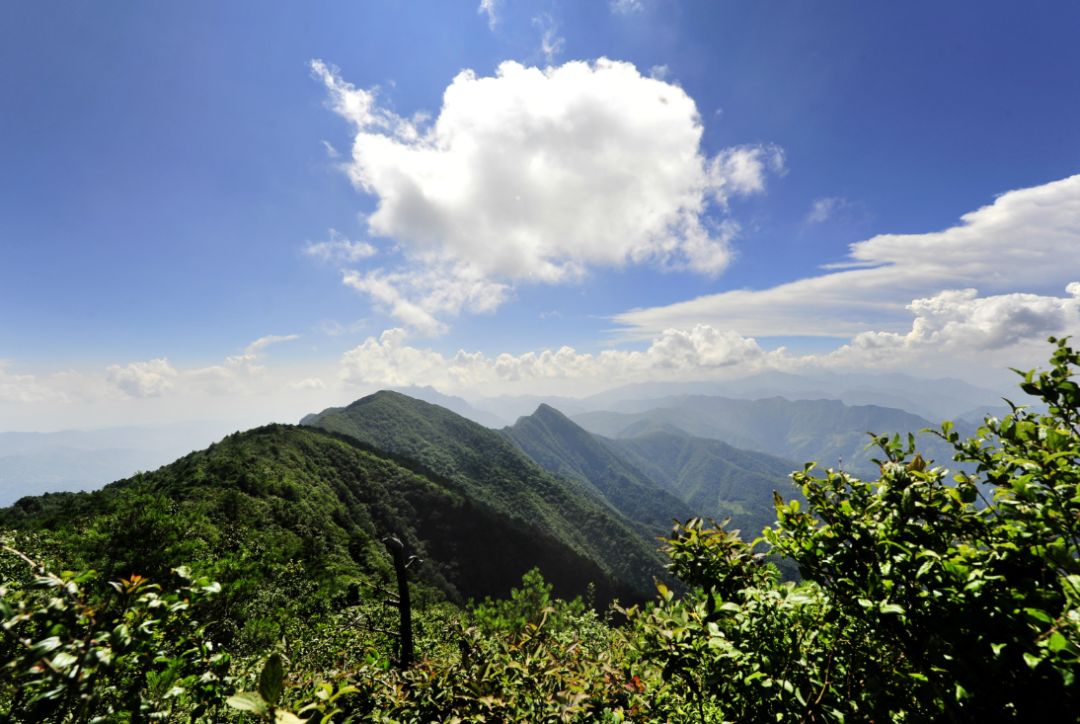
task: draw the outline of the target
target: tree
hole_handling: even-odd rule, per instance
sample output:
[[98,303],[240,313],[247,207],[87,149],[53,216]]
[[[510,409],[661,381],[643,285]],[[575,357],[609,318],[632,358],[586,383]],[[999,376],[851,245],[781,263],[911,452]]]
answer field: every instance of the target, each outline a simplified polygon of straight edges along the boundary
[[662,664],[663,679],[687,689],[698,719],[858,720],[1003,720],[1075,721],[1080,705],[1076,674],[1080,666],[1080,391],[1075,380],[1080,357],[1064,340],[1050,339],[1055,346],[1049,371],[1023,373],[1022,389],[1047,407],[1045,412],[1017,406],[1002,421],[989,417],[973,439],[962,440],[947,422],[938,434],[956,448],[955,459],[971,471],[953,474],[918,455],[912,439],[874,437],[882,452],[880,479],[868,483],[836,469],[817,474],[812,464],[793,475],[808,503],[777,501],[777,522],[758,542],[798,563],[804,582],[783,584],[737,535],[694,521],[678,527],[669,545],[673,571],[693,586],[682,600],[663,588],[659,604],[638,615],[639,651],[644,660]]

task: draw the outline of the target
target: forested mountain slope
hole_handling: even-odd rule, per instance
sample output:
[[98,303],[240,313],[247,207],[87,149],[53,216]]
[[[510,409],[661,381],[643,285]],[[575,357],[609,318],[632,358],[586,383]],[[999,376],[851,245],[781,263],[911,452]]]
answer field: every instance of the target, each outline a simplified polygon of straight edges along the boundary
[[317,415],[304,418],[303,423],[349,436],[375,447],[415,461],[457,483],[464,494],[491,507],[509,519],[533,525],[599,563],[611,575],[645,593],[652,590],[654,576],[662,571],[660,558],[653,541],[639,531],[635,525],[605,503],[584,482],[560,478],[545,471],[500,434],[442,408],[393,392],[383,391],[361,399],[344,408],[333,408]]
[[418,582],[455,600],[505,594],[535,565],[565,595],[582,594],[590,581],[596,584],[598,601],[634,595],[635,589],[614,579],[594,561],[544,527],[521,517],[512,519],[453,480],[341,436],[310,428],[273,425],[233,435],[156,471],[109,485],[100,491],[22,498],[15,506],[0,510],[0,527],[41,533],[71,567],[93,568],[111,580],[136,573],[161,581],[172,567],[184,563],[225,583],[231,618],[253,625],[267,597],[279,601],[269,609],[287,611],[291,605],[319,606],[345,596],[352,583],[365,580],[388,586],[393,581],[382,537],[396,533],[411,551],[426,561],[417,571]]
[[544,469],[561,476],[579,479],[591,488],[597,495],[628,518],[644,525],[653,533],[668,533],[673,519],[685,520],[698,514],[679,497],[660,485],[656,479],[646,474],[600,440],[573,422],[559,411],[547,405],[540,405],[532,415],[520,418],[513,426],[504,428],[501,432]]

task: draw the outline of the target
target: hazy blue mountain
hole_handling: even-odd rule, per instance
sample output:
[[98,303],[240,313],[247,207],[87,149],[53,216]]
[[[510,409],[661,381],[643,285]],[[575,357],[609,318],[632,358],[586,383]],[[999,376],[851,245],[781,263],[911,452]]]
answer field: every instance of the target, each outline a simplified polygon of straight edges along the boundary
[[653,577],[661,571],[661,561],[654,542],[645,538],[634,524],[597,497],[594,490],[579,480],[559,478],[542,469],[502,435],[440,407],[387,390],[358,400],[345,408],[333,408],[306,418],[303,423],[346,435],[377,448],[416,462],[454,481],[466,495],[493,508],[508,518],[539,527],[599,563],[611,576],[644,592],[651,590]]
[[873,475],[877,469],[870,459],[878,453],[867,449],[868,433],[916,433],[924,455],[946,465],[951,464],[951,449],[935,437],[918,431],[937,426],[928,420],[898,409],[867,405],[849,406],[835,400],[790,400],[779,398],[748,400],[701,396],[684,396],[663,399],[663,406],[636,413],[593,412],[576,415],[573,420],[589,431],[612,438],[635,437],[654,430],[676,428],[694,436],[724,441],[735,447],[763,452],[797,462],[815,461],[824,466],[840,467],[862,475]]
[[871,405],[900,409],[934,421],[959,418],[975,408],[1001,405],[1000,394],[992,390],[975,386],[961,380],[949,378],[925,379],[898,373],[829,373],[797,374],[770,371],[729,381],[669,382],[648,382],[623,386],[577,401],[581,411],[598,411],[639,412],[664,406],[662,399],[683,396],[713,396],[742,399],[764,399],[778,396],[791,400],[810,400],[827,399],[838,400],[850,406]]
[[660,486],[655,480],[627,461],[624,457],[550,406],[542,404],[532,415],[520,418],[513,426],[503,429],[502,433],[544,469],[561,476],[580,480],[615,509],[630,519],[643,524],[651,534],[669,532],[673,519],[685,520],[697,514],[676,495]]

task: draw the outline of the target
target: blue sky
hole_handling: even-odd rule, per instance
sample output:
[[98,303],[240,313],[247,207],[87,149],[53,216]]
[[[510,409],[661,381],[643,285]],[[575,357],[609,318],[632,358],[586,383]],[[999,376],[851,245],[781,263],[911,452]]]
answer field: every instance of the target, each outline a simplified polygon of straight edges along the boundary
[[0,20],[0,429],[40,429],[126,420],[158,421],[244,408],[280,419],[392,384],[432,384],[451,392],[587,391],[640,379],[705,379],[773,369],[883,369],[992,378],[1005,365],[1038,361],[1046,334],[1070,332],[1077,325],[1080,264],[1080,8],[1074,3],[965,3],[531,2],[469,2],[187,3],[138,5],[6,3]]

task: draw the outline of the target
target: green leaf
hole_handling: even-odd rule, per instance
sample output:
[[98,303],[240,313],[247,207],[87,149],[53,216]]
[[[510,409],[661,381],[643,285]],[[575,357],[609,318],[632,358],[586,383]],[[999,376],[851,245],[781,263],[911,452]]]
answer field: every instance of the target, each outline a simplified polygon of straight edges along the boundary
[[1059,631],[1055,631],[1049,638],[1047,642],[1047,648],[1053,652],[1058,652],[1068,647],[1069,643],[1065,636]]
[[284,669],[281,656],[276,653],[268,658],[260,674],[258,691],[262,698],[271,706],[276,706],[283,692]]
[[256,692],[243,692],[232,696],[226,700],[226,704],[231,707],[242,711],[246,711],[261,715],[268,711],[269,706],[265,700]]
[[1035,669],[1039,664],[1041,662],[1041,658],[1037,656],[1027,652],[1023,653],[1023,658],[1025,662],[1031,669]]

